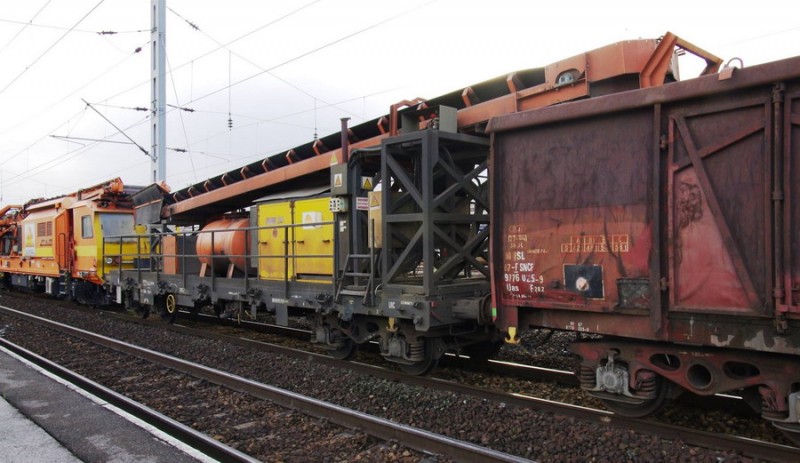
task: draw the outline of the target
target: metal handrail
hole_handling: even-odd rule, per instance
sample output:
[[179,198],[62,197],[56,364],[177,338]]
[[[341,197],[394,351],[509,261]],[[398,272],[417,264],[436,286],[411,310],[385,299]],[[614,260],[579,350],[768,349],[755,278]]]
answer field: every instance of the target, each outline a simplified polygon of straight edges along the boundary
[[[256,226],[215,230],[195,230],[160,233],[161,236],[193,236],[208,233],[212,234],[212,249],[213,251],[215,234],[237,231],[244,231],[246,243],[250,243],[253,231],[270,230],[283,230],[283,240],[285,244],[285,252],[281,254],[258,254],[258,248],[244,254],[225,254],[225,258],[245,258],[244,281],[250,276],[248,271],[252,266],[253,260],[260,261],[266,259],[284,259],[284,281],[289,282],[294,275],[289,275],[289,259],[298,259],[332,258],[331,275],[335,278],[335,252],[328,254],[302,254],[289,252],[289,231],[298,227],[335,225],[335,221],[309,223]],[[132,261],[156,258],[160,260],[162,264],[155,267],[161,267],[165,258],[181,258],[180,275],[186,277],[186,259],[193,258],[208,258],[210,262],[212,285],[216,277],[214,259],[221,256],[212,254],[186,253],[154,253],[152,249],[148,252],[142,252],[142,240],[148,240],[153,234],[148,234],[125,235],[103,238],[103,250],[102,269],[105,274],[105,259],[109,257],[118,259],[117,269],[120,273],[124,270],[123,263]],[[135,253],[122,252],[124,239],[135,239],[137,243],[137,249]],[[120,245],[120,253],[106,253],[106,244]],[[141,267],[137,266],[137,271],[141,272]]]

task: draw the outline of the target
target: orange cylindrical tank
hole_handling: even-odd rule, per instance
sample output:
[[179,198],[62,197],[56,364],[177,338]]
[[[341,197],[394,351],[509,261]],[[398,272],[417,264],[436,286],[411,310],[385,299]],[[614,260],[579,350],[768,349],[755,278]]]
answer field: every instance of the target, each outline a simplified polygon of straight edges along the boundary
[[205,226],[198,235],[196,247],[200,262],[205,264],[212,265],[216,273],[223,274],[227,272],[228,265],[232,264],[239,270],[246,273],[251,272],[246,267],[246,260],[245,255],[249,253],[249,234],[246,229],[249,225],[249,218],[239,218],[235,219],[227,218],[212,222]]

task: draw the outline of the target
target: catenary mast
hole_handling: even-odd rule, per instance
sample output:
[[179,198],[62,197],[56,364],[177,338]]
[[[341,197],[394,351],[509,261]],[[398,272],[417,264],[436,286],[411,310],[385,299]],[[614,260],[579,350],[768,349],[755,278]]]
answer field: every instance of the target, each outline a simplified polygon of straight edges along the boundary
[[152,99],[151,106],[152,143],[151,152],[151,169],[153,182],[161,182],[166,180],[166,129],[165,116],[166,94],[166,48],[165,44],[166,36],[165,32],[166,26],[166,0],[151,0],[152,30],[151,35],[152,47],[151,88]]

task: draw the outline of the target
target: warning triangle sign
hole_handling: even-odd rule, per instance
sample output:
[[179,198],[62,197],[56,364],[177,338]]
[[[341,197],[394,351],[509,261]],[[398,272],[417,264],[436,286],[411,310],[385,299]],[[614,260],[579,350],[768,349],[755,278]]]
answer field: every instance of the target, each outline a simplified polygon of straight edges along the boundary
[[362,189],[369,190],[373,189],[372,183],[372,179],[369,177],[362,177]]

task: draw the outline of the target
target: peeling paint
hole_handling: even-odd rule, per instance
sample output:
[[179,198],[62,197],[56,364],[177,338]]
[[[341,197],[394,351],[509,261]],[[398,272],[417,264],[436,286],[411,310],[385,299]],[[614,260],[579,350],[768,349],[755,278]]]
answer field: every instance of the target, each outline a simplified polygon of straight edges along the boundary
[[764,331],[758,331],[754,337],[744,340],[743,345],[747,348],[759,350],[776,351],[789,351],[793,350],[796,354],[798,349],[793,349],[786,343],[786,339],[782,337],[776,337],[772,336],[766,337]]
[[727,335],[725,340],[722,340],[717,334],[712,334],[710,340],[711,345],[719,347],[726,347],[730,346],[731,342],[735,337],[732,335]]

